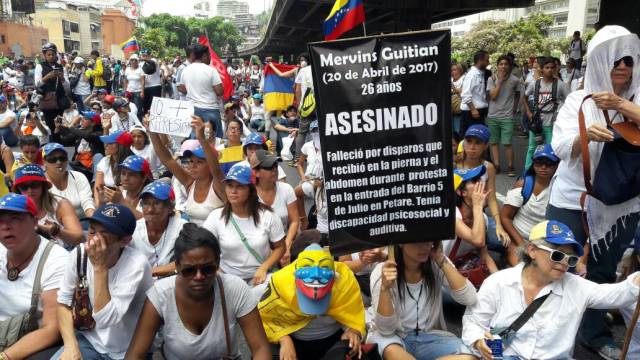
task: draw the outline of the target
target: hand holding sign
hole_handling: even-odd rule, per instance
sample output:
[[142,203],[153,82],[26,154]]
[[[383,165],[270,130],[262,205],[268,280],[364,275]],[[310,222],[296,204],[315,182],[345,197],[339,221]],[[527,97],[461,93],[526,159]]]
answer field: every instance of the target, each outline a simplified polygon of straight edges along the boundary
[[175,100],[166,98],[154,97],[149,114],[149,127],[151,132],[188,137],[191,133],[191,117],[194,113],[193,105],[189,101]]

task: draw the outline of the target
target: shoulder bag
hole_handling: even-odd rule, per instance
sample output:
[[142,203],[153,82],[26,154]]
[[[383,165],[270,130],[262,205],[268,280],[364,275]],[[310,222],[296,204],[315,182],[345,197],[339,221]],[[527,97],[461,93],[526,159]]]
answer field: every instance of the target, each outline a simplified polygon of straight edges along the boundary
[[78,330],[92,330],[95,326],[95,321],[92,316],[92,307],[89,296],[89,286],[86,273],[88,257],[86,251],[82,253],[82,245],[79,245],[77,249],[77,277],[73,300],[72,301],[72,313],[74,325],[74,328]]
[[228,316],[225,297],[224,288],[221,277],[218,275],[216,275],[216,281],[218,284],[220,295],[221,305],[222,309],[224,326],[225,336],[225,340],[227,352],[225,356],[221,359],[228,360],[234,360],[242,358],[238,355],[234,356],[232,353],[231,337]]
[[51,250],[55,246],[53,242],[48,241],[44,251],[38,263],[33,286],[30,309],[27,313],[17,315],[0,322],[0,351],[3,351],[13,345],[25,335],[37,329],[38,325],[36,313],[42,289],[41,284],[41,278],[45,263]]
[[474,285],[476,289],[480,288],[483,282],[490,274],[489,270],[483,258],[476,253],[476,251],[472,251],[458,257],[457,252],[461,244],[462,239],[457,236],[454,245],[449,255],[449,257],[460,274],[469,279],[470,282]]
[[510,326],[505,329],[500,330],[492,329],[491,332],[492,335],[499,335],[502,339],[504,348],[508,347],[513,340],[517,332],[535,313],[539,309],[549,296],[552,293],[549,293],[536,299],[530,303],[524,311]]
[[44,93],[42,98],[40,101],[39,106],[40,110],[48,111],[49,110],[58,110],[58,102],[56,90],[57,90],[59,80],[60,79],[56,78],[56,83],[55,87],[53,91],[48,91]]

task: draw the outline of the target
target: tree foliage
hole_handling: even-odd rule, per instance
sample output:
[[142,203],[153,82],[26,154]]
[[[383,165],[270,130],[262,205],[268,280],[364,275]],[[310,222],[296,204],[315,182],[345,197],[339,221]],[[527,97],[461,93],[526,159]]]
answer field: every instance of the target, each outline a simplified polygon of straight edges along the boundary
[[568,46],[568,39],[555,40],[548,37],[547,30],[553,23],[553,17],[545,14],[534,14],[524,17],[514,22],[508,22],[501,20],[491,20],[479,22],[473,26],[471,30],[462,37],[453,37],[452,42],[453,58],[458,61],[464,61],[471,60],[475,52],[479,50],[486,50],[491,56],[491,61],[495,61],[499,55],[510,52],[516,55],[517,59],[523,60],[533,56],[545,55],[549,56],[553,55],[558,56],[559,53],[565,53]]
[[192,44],[199,35],[207,34],[214,50],[219,54],[225,53],[236,54],[238,46],[242,43],[243,39],[234,24],[221,17],[215,17],[207,19],[186,18],[164,14],[156,14],[139,20],[142,26],[135,29],[135,34],[142,48],[148,48],[159,57],[164,57],[178,52],[182,53],[187,44]]

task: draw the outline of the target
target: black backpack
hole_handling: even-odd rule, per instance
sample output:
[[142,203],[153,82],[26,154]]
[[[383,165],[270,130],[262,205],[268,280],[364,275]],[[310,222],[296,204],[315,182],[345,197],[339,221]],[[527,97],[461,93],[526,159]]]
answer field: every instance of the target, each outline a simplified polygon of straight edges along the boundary
[[104,64],[103,62],[103,68],[102,79],[106,81],[110,81],[112,76],[112,72],[111,68],[109,64]]
[[147,75],[153,75],[155,72],[156,74],[157,64],[152,60],[146,60],[142,66],[142,68],[143,72]]
[[69,77],[70,89],[73,91],[79,82],[80,78],[82,75],[82,73],[71,72],[69,75]]

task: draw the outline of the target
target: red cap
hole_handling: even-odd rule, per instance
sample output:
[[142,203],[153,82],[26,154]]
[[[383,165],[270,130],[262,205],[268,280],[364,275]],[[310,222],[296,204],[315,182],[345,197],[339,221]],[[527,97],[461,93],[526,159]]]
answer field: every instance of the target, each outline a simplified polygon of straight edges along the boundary
[[108,103],[108,104],[112,105],[115,100],[115,97],[112,95],[105,95],[104,100],[104,102]]

